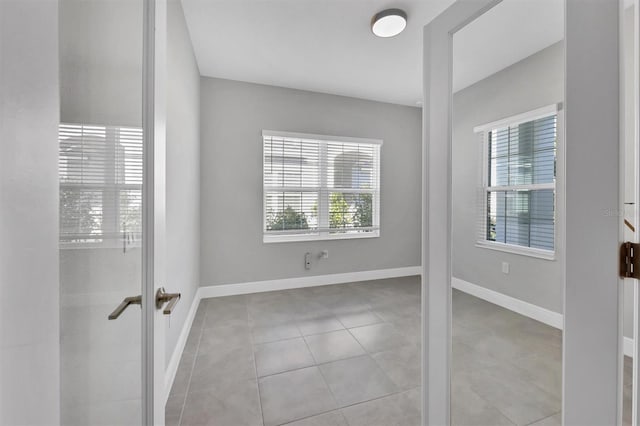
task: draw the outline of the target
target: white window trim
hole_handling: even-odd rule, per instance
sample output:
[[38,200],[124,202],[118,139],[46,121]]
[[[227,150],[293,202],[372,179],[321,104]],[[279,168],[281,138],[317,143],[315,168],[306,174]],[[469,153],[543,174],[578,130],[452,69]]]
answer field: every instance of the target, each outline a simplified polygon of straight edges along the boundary
[[373,203],[372,209],[373,223],[378,225],[371,228],[371,232],[333,232],[327,229],[320,229],[310,232],[302,232],[298,235],[292,234],[296,231],[287,231],[281,235],[275,233],[265,234],[267,219],[265,208],[266,194],[269,190],[300,192],[311,192],[318,193],[318,223],[328,223],[329,211],[327,188],[326,160],[327,154],[326,145],[320,144],[320,169],[319,174],[321,179],[319,188],[314,187],[308,188],[302,187],[266,187],[263,183],[262,226],[263,243],[273,243],[296,242],[334,240],[376,238],[380,236],[380,216],[381,194],[380,180],[381,170],[381,162],[383,139],[349,137],[267,130],[262,130],[261,147],[265,137],[290,138],[312,141],[344,142],[380,145],[378,160],[379,169],[376,178],[376,190],[362,189],[340,189],[340,192],[367,193],[374,194],[376,202]]
[[[479,248],[489,249],[504,252],[547,260],[555,261],[562,244],[560,237],[563,226],[562,213],[561,209],[564,204],[564,193],[563,189],[564,181],[564,124],[562,112],[562,103],[557,103],[474,127],[474,133],[482,133],[482,146],[481,183],[483,194],[481,207],[483,211],[478,213],[486,217],[487,205],[486,192],[506,190],[519,190],[554,189],[555,194],[554,199],[555,212],[554,225],[554,250],[548,250],[486,240],[486,221],[482,219],[479,234],[484,237],[477,239],[475,246]],[[496,128],[513,126],[549,116],[557,115],[556,128],[556,178],[555,183],[505,186],[489,186],[488,179],[488,133]]]

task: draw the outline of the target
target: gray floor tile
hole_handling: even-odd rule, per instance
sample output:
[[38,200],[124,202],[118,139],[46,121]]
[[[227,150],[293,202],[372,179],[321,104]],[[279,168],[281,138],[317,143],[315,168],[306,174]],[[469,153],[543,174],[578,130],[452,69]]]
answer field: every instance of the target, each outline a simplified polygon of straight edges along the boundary
[[300,337],[301,335],[299,330],[294,322],[270,325],[260,325],[252,327],[253,339],[254,344],[259,344]]
[[[383,425],[411,425],[419,423],[420,391],[417,387],[401,393],[397,392],[419,384],[420,374],[419,356],[420,342],[420,283],[417,277],[409,277],[203,300],[197,312],[166,408],[167,424],[176,424],[182,411],[182,425],[213,424],[262,424],[262,412],[268,425],[292,422],[296,426],[346,426],[344,414],[352,424]],[[561,332],[487,302],[454,290],[453,294],[452,425],[505,425],[533,423],[546,426],[558,424],[561,398]],[[298,339],[303,335],[318,363],[351,354],[346,348],[352,344],[340,344],[337,336],[346,336],[343,326],[337,315],[349,326],[373,321],[377,323],[349,329],[359,344],[370,354],[259,378],[259,397],[253,352],[267,343]],[[290,349],[272,350],[271,363],[283,365],[271,371],[292,367],[303,348],[295,343]],[[630,422],[630,383],[624,383],[624,425]],[[242,386],[241,378],[252,378],[253,385]],[[627,365],[625,379],[631,372]],[[325,341],[316,336],[326,334]],[[179,405],[186,398],[184,408]]]
[[406,394],[395,394],[389,396],[350,406],[342,409],[342,411],[346,418],[350,426],[420,426],[420,413],[412,406],[411,402]]
[[[458,378],[467,382],[472,390],[499,410],[514,423],[525,425],[556,413],[562,408],[560,399],[546,392],[531,382],[527,372],[506,362],[495,366],[469,372]],[[453,393],[453,399],[458,398]]]
[[373,353],[391,349],[409,344],[408,340],[398,332],[394,325],[387,323],[383,323],[350,329],[350,331],[368,353]]
[[165,426],[178,426],[180,423],[180,419],[185,399],[185,396],[181,396],[177,397],[169,397],[166,404],[165,409]]
[[265,376],[315,365],[314,361],[303,338],[285,340],[262,344],[255,346],[255,358],[257,373],[259,377]]
[[513,426],[515,425],[494,406],[482,398],[468,387],[458,388],[454,386],[452,390],[451,413],[451,424],[454,426]]
[[379,323],[383,321],[380,317],[370,310],[365,310],[361,311],[353,311],[340,314],[337,316],[339,320],[344,326],[346,328],[350,328],[359,327],[367,325]]
[[319,364],[366,354],[360,345],[347,330],[340,330],[327,333],[319,334],[305,337],[306,341],[315,361]]
[[251,348],[251,337],[247,326],[233,322],[231,322],[227,325],[223,325],[213,328],[203,329],[198,350],[198,354],[220,351],[226,351],[234,348],[247,347]]
[[400,389],[411,389],[421,385],[421,348],[416,345],[406,345],[386,351],[376,353],[371,356],[380,367],[394,383]]
[[257,386],[255,381],[243,381],[232,386],[228,385],[222,388],[212,388],[205,391],[188,393],[182,416],[182,425],[240,426],[261,426],[262,422]]
[[298,322],[298,327],[301,333],[305,336],[323,333],[333,331],[344,329],[344,327],[340,321],[336,318],[332,316],[320,316],[322,317],[317,317],[306,319],[302,321]]
[[225,306],[221,307],[209,307],[204,318],[202,327],[206,329],[219,326],[224,323],[237,322],[242,322],[246,324],[248,317],[248,312],[246,306]]
[[337,402],[341,407],[381,397],[392,393],[397,392],[397,388],[372,359],[367,355],[324,364],[319,367]]
[[318,368],[316,366],[266,377],[259,379],[260,395],[265,426],[274,426],[301,419],[336,409],[337,406]]
[[184,353],[181,358],[169,397],[184,397],[187,391],[190,380],[195,358],[195,353]]
[[191,381],[189,387],[189,392],[199,391],[215,387],[223,387],[230,383],[247,380],[255,379],[255,370],[253,354],[251,347],[238,347],[225,350],[221,350],[199,354],[195,359]]
[[349,426],[346,421],[343,415],[339,410],[330,412],[307,418],[289,423],[286,424],[286,426]]
[[528,426],[561,426],[562,422],[562,416],[561,412],[560,412],[553,415],[540,420],[535,422]]

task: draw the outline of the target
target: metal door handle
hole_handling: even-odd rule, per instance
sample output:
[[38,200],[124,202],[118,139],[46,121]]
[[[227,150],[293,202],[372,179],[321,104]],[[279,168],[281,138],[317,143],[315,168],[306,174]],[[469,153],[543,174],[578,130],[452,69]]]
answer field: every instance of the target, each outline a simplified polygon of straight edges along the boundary
[[108,317],[109,320],[114,320],[118,318],[127,307],[133,304],[141,305],[142,299],[142,295],[126,297],[120,304]]
[[169,302],[165,307],[163,311],[163,315],[170,315],[173,309],[181,297],[181,293],[166,293],[163,287],[158,289],[156,296],[156,308],[161,309],[163,305],[167,302]]

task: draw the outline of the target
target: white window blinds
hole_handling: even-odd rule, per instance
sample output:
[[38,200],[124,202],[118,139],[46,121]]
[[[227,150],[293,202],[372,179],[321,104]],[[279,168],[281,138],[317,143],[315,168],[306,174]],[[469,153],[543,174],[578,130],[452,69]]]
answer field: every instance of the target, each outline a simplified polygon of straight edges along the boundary
[[60,242],[100,243],[116,239],[129,243],[138,240],[141,232],[142,210],[142,162],[143,136],[141,128],[75,124],[60,124],[59,129],[60,228]]
[[264,241],[284,241],[304,239],[347,238],[379,235],[379,203],[380,141],[272,132],[264,131],[263,135]]
[[486,131],[485,139],[486,143],[483,211],[480,230],[481,240],[503,244],[550,251],[555,250],[555,218],[556,156],[557,134],[557,114],[553,112],[541,117],[512,124],[503,124]]

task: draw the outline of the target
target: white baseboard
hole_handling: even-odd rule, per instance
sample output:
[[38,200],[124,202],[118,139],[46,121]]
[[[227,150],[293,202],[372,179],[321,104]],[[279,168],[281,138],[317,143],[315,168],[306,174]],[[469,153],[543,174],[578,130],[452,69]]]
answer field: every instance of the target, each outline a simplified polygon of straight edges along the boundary
[[178,368],[186,343],[188,337],[201,299],[199,289],[198,289],[195,294],[179,336],[175,347],[165,372],[165,403],[168,398],[175,379]]
[[633,358],[633,347],[634,343],[633,339],[628,337],[624,337],[623,343],[623,347],[624,355]]
[[559,313],[538,306],[489,289],[454,277],[452,277],[452,287],[459,290],[507,309],[522,315],[536,320],[558,329],[563,329],[563,315]]
[[200,287],[199,291],[202,298],[216,297],[283,290],[318,286],[338,284],[352,282],[374,280],[399,277],[421,275],[422,271],[422,267],[417,266],[413,267],[408,267],[365,271],[320,275],[281,279],[230,284],[217,285]]
[[[522,315],[536,320],[558,329],[563,330],[563,315],[538,306],[486,288],[454,277],[452,277],[452,288],[459,290],[489,302]],[[624,336],[623,345],[623,349],[626,356],[632,357],[633,353],[633,339]]]
[[166,370],[165,375],[165,396],[168,397],[176,375],[180,360],[200,302],[203,298],[209,298],[281,290],[364,281],[409,276],[421,275],[423,267],[408,267],[344,273],[312,276],[274,280],[250,282],[200,287],[197,290],[186,319]]

